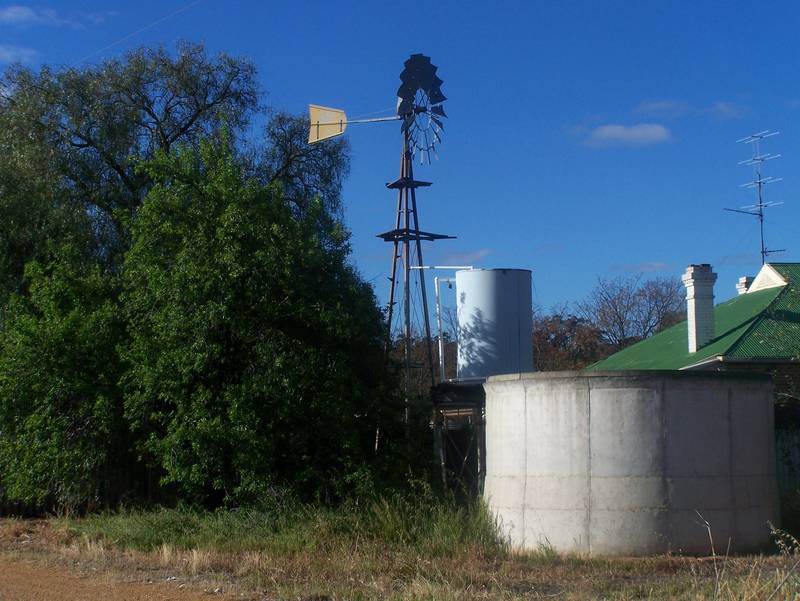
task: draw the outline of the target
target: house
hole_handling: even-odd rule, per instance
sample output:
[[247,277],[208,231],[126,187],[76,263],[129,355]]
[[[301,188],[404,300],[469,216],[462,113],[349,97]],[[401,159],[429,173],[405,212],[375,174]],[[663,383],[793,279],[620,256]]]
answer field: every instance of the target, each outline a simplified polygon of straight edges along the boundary
[[586,370],[710,370],[767,371],[773,373],[777,394],[800,398],[800,263],[768,263],[763,266],[755,278],[741,278],[737,287],[739,295],[717,306],[713,306],[713,288],[716,276],[709,265],[690,265],[682,279],[687,288],[687,320],[612,355],[590,366]]

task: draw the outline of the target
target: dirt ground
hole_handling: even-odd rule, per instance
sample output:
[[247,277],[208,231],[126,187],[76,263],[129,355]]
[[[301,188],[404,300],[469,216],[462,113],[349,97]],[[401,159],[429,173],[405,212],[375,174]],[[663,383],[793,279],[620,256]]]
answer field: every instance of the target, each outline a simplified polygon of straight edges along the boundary
[[0,601],[195,601],[228,600],[234,597],[188,589],[186,585],[175,580],[162,582],[137,581],[120,581],[113,574],[84,572],[8,555],[0,555]]
[[58,520],[24,520],[0,519],[0,601],[308,601],[349,601],[353,599],[374,599],[443,601],[537,599],[633,601],[643,599],[738,601],[797,601],[800,597],[800,543],[791,538],[791,552],[779,555],[690,557],[668,556],[641,558],[592,559],[568,556],[514,554],[497,558],[467,553],[454,558],[411,557],[403,553],[378,551],[373,547],[342,547],[341,554],[332,551],[275,554],[198,549],[182,550],[167,545],[147,551],[137,551],[79,533]]

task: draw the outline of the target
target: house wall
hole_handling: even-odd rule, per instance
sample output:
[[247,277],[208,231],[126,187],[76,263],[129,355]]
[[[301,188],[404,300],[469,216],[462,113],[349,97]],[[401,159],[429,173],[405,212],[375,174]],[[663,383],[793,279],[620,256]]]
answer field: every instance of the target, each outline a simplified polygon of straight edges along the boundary
[[775,390],[778,395],[786,395],[792,398],[800,399],[800,364],[796,363],[790,363],[786,364],[778,364],[773,366]]
[[776,396],[788,395],[793,398],[800,399],[800,362],[790,362],[772,363],[763,361],[750,363],[749,362],[714,363],[705,369],[730,372],[767,374],[773,378]]
[[768,521],[779,522],[771,380],[768,376],[701,372],[648,372],[556,372],[493,377],[485,384],[487,469],[484,496],[512,545],[529,550],[548,545],[558,551],[610,555],[641,555],[668,552],[707,553],[710,549],[708,532],[697,513],[710,524],[715,541],[731,541],[733,550],[756,549],[769,543]]

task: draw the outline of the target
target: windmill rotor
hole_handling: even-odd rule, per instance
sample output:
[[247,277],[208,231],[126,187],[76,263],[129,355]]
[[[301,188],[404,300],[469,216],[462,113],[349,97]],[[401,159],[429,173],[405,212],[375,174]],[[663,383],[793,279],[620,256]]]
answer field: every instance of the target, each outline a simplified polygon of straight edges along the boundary
[[431,63],[430,57],[414,53],[404,64],[404,69],[400,75],[401,83],[397,92],[397,115],[404,120],[401,130],[408,137],[409,149],[413,154],[417,154],[423,163],[426,157],[429,163],[431,152],[435,152],[435,144],[440,144],[444,126],[442,119],[447,117],[442,104],[447,99],[441,91],[443,80],[436,75],[437,67]]
[[446,113],[442,104],[448,98],[441,92],[442,79],[437,76],[437,67],[431,63],[431,58],[422,54],[413,54],[405,61],[403,70],[400,75],[401,84],[397,91],[396,116],[362,119],[349,119],[343,110],[316,105],[309,105],[309,119],[310,125],[308,142],[312,144],[343,134],[349,124],[372,123],[402,120],[401,131],[412,156],[417,155],[421,162],[431,162],[431,153],[435,154],[435,147],[442,143]]

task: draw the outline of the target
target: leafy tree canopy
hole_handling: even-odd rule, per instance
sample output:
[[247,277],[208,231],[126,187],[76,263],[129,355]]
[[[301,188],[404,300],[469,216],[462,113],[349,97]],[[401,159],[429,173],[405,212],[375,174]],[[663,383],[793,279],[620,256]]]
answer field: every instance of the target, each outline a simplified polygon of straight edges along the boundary
[[538,371],[553,371],[581,369],[607,356],[610,352],[608,345],[603,340],[601,332],[585,319],[575,316],[564,307],[554,310],[549,314],[534,313],[533,340],[535,365]]
[[223,135],[171,153],[161,152],[143,167],[154,183],[133,226],[133,244],[125,263],[125,303],[129,312],[131,342],[126,357],[133,367],[126,379],[126,414],[141,437],[141,449],[165,470],[165,478],[196,498],[239,501],[262,497],[274,485],[290,485],[303,496],[336,495],[335,485],[349,474],[356,473],[370,459],[379,406],[388,401],[382,354],[382,317],[371,290],[347,264],[347,238],[319,204],[309,206],[307,216],[298,220],[276,185],[265,185],[245,176],[228,137]]
[[[0,91],[0,497],[40,507],[90,507],[132,497],[176,498],[212,504],[260,499],[281,489],[307,497],[336,498],[348,486],[395,472],[400,412],[384,359],[382,315],[370,288],[349,265],[349,248],[341,217],[341,187],[349,166],[349,148],[343,139],[308,147],[305,118],[271,112],[261,141],[247,142],[247,125],[260,108],[253,64],[224,54],[210,58],[200,45],[182,44],[174,54],[162,49],[142,49],[88,68],[12,68],[5,73]],[[382,455],[374,455],[376,430],[381,432]]]
[[168,152],[177,144],[194,144],[224,124],[240,152],[250,157],[250,169],[265,183],[280,183],[297,216],[306,216],[316,198],[322,201],[327,214],[341,218],[341,185],[349,170],[349,149],[344,139],[308,146],[305,118],[271,112],[261,138],[249,146],[244,141],[246,128],[260,108],[255,68],[249,61],[225,55],[209,56],[201,44],[183,43],[174,54],[164,49],[141,48],[118,58],[84,68],[43,68],[38,72],[19,66],[8,69],[0,83],[0,128],[0,304],[12,292],[24,292],[23,273],[25,262],[37,259],[49,262],[48,241],[72,237],[93,240],[95,259],[107,269],[117,269],[130,243],[130,223],[152,183],[148,170],[137,170],[137,163],[151,159],[158,151]]
[[124,325],[117,302],[118,292],[116,279],[85,260],[85,256],[74,247],[67,245],[58,250],[53,261],[45,266],[35,262],[28,265],[26,275],[30,282],[30,296],[13,296],[8,308],[0,342],[0,486],[10,498],[33,505],[50,504],[65,507],[95,505],[107,500],[115,493],[117,471],[127,468],[126,427],[122,420],[122,399],[117,383],[124,369],[115,348],[124,338]]

